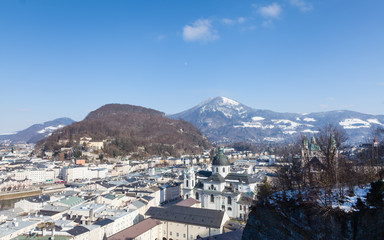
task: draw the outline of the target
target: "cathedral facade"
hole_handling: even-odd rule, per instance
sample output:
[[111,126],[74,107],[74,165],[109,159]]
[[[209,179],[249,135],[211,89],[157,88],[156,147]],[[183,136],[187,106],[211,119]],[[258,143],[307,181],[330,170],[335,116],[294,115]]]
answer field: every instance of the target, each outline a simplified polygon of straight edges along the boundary
[[202,208],[212,209],[225,211],[229,217],[239,219],[245,219],[249,212],[252,204],[253,196],[256,186],[256,180],[247,174],[231,173],[230,163],[227,157],[223,152],[223,148],[219,148],[217,155],[213,158],[212,165],[212,171],[200,171],[196,173],[189,168],[184,175],[184,186],[183,190],[185,199],[191,197],[201,202]]

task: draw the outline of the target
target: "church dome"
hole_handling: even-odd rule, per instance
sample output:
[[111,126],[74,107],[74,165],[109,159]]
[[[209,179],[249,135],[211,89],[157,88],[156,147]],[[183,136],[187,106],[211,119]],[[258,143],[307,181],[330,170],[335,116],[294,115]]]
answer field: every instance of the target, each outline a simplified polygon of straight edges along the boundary
[[223,150],[224,149],[220,147],[218,150],[219,150],[215,157],[213,158],[212,165],[215,166],[229,166],[230,164],[230,163],[226,155],[224,154]]

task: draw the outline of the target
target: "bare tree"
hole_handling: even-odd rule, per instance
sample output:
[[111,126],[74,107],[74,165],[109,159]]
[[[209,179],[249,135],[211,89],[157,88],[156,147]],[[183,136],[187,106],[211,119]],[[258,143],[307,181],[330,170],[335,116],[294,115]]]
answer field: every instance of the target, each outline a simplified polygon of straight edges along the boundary
[[[322,153],[323,157],[323,170],[321,173],[321,180],[320,182],[324,191],[324,198],[330,200],[332,197],[334,187],[339,189],[338,199],[338,203],[339,201],[344,189],[342,184],[340,184],[341,166],[340,162],[343,161],[339,155],[338,149],[345,143],[348,138],[345,130],[338,126],[332,124],[328,124],[319,130],[318,134],[316,136],[317,142]],[[329,200],[326,204],[331,204]]]

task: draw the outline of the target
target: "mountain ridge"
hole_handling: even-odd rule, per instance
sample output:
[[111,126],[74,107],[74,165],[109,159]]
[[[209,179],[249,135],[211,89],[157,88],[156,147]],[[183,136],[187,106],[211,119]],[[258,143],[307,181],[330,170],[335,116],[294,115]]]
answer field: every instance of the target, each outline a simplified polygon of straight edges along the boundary
[[264,109],[254,109],[234,100],[224,97],[218,97],[206,100],[191,108],[179,113],[168,116],[171,118],[180,118],[192,123],[206,135],[208,139],[215,143],[229,143],[241,141],[257,143],[258,142],[278,142],[291,140],[295,136],[302,134],[315,134],[322,127],[330,123],[344,128],[349,136],[349,142],[353,144],[361,142],[365,139],[369,138],[375,128],[384,126],[384,115],[373,115],[347,110],[336,110],[325,112],[299,113],[282,113]]
[[15,132],[17,133],[0,135],[0,140],[5,141],[7,140],[13,142],[18,142],[35,143],[40,140],[48,136],[58,129],[66,126],[71,124],[76,121],[66,117],[61,117],[63,118],[59,118],[49,121],[47,121],[43,123],[34,124],[31,126],[23,130],[22,130]]

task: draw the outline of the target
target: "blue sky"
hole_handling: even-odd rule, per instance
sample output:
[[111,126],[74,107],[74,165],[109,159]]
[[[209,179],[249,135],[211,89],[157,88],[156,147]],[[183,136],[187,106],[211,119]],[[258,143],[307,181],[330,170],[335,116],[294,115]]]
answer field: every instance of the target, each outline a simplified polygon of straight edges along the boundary
[[0,82],[1,86],[0,121],[0,133],[16,131],[37,123],[61,117],[68,117],[81,121],[87,113],[107,103],[124,103],[145,106],[169,113],[176,113],[187,109],[210,97],[225,96],[255,108],[286,112],[312,112],[345,109],[375,114],[384,114],[384,13],[384,0],[283,0],[269,1],[245,0],[133,1],[33,0],[1,0],[0,5]]

